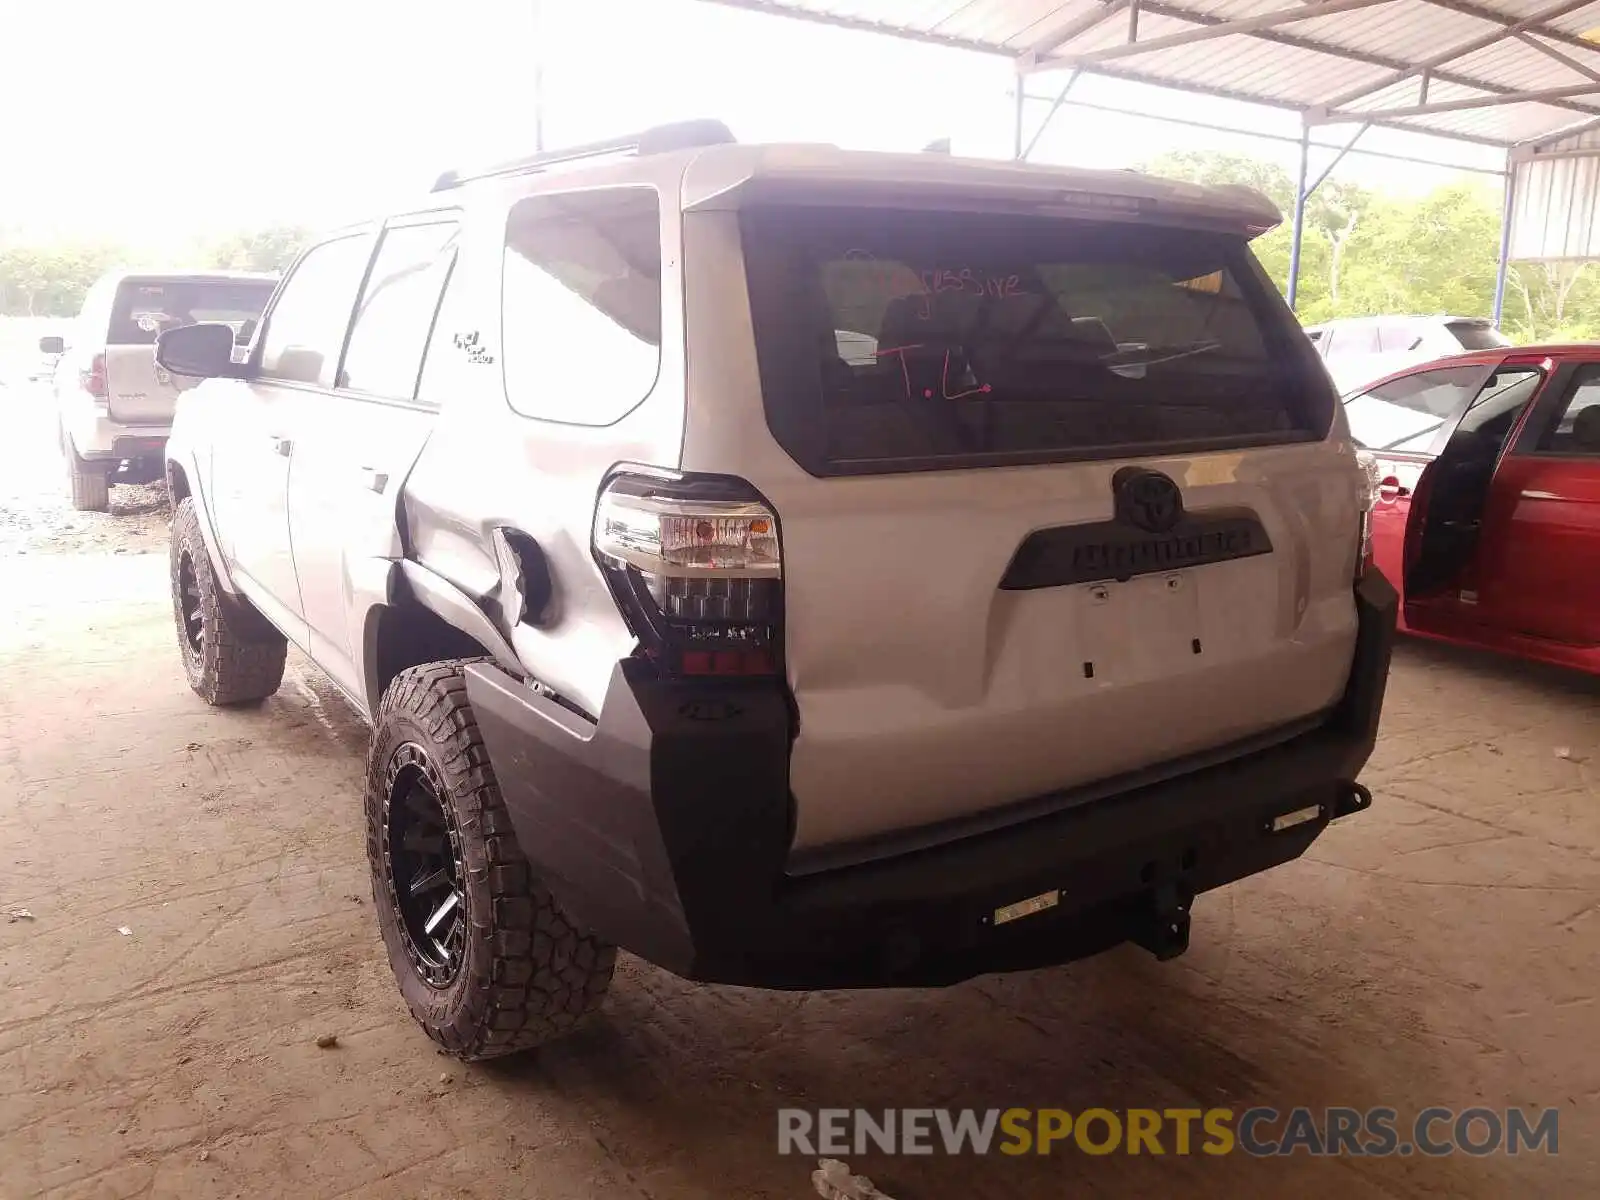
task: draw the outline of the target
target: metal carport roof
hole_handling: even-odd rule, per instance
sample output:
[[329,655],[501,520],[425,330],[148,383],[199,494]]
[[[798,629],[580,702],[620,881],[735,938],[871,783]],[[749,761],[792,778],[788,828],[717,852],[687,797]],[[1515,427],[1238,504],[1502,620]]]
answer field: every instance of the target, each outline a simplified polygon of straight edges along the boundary
[[1298,110],[1309,124],[1375,124],[1506,147],[1542,143],[1600,120],[1600,47],[1587,36],[1600,26],[1600,0],[712,0],[726,5],[1010,57],[1024,75],[1047,70],[1075,70]]
[[[1017,66],[1015,157],[1025,158],[1080,76],[1098,75],[1296,111],[1303,126],[1287,299],[1295,304],[1306,200],[1368,129],[1376,126],[1505,148],[1506,201],[1493,309],[1499,322],[1516,226],[1516,253],[1529,258],[1600,257],[1600,170],[1566,161],[1600,156],[1600,0],[710,0],[726,6],[1007,57]],[[1067,72],[1065,83],[1030,141],[1023,141],[1024,76],[1048,71]],[[1309,171],[1313,128],[1331,125],[1356,128],[1314,180]]]

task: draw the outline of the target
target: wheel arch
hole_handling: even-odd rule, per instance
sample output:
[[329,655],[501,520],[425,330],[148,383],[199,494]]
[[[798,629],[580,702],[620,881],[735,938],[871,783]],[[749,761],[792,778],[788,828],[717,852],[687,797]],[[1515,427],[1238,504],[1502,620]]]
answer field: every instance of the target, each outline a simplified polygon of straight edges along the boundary
[[232,579],[231,565],[224,554],[214,526],[212,516],[202,488],[195,487],[201,478],[192,461],[169,452],[163,464],[163,472],[171,504],[174,512],[183,499],[191,499],[205,547],[211,561],[214,574],[221,589],[231,597],[239,597],[239,592]]
[[488,657],[519,677],[524,673],[513,648],[478,605],[450,581],[412,560],[401,561],[399,575],[390,603],[373,605],[366,614],[362,631],[362,674],[369,714],[376,714],[385,690],[400,673],[411,667],[449,659]]

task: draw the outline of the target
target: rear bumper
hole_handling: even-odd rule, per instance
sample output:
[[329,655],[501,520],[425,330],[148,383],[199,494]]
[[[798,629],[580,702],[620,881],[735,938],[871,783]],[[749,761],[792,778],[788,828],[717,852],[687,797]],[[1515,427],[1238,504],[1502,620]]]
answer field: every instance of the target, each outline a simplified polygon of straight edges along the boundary
[[[618,664],[597,726],[575,715],[488,663],[467,668],[468,691],[522,847],[573,918],[624,948],[689,979],[780,988],[940,985],[984,973],[1061,964],[1133,939],[1166,957],[1187,944],[1188,902],[1195,895],[1298,857],[1333,819],[1366,806],[1366,794],[1353,783],[1375,744],[1398,607],[1394,589],[1374,572],[1357,589],[1360,630],[1350,681],[1339,704],[1318,727],[1267,749],[1088,803],[1073,805],[992,832],[888,858],[798,877],[785,872],[793,822],[786,775],[792,718],[782,686],[662,683],[632,661]],[[1037,896],[1048,908],[1011,921],[996,911]],[[1294,813],[1298,822],[1275,831],[1275,819]]]
[[62,422],[78,455],[87,461],[114,462],[128,459],[161,458],[170,433],[170,425],[131,425],[112,419],[103,409],[91,402],[75,403],[69,398],[62,406]]

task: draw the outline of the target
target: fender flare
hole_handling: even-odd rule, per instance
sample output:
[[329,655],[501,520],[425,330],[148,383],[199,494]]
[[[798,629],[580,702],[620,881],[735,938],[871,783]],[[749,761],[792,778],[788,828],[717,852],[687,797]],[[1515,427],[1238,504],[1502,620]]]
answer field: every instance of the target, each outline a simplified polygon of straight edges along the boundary
[[193,500],[198,522],[215,576],[223,591],[231,597],[237,598],[241,595],[232,578],[231,566],[222,552],[215,530],[201,474],[192,454],[174,452],[170,440],[164,464],[164,474],[169,497],[173,495],[173,471],[175,467],[183,473],[187,481],[189,498]]
[[[395,587],[396,599],[404,594],[483,646],[502,668],[521,680],[525,675],[525,671],[512,645],[479,606],[455,584],[445,577],[413,560],[406,559],[399,562],[399,586]],[[368,612],[363,633],[363,675],[369,696],[376,691],[376,661],[369,645],[375,628],[374,618],[379,608],[375,605]]]

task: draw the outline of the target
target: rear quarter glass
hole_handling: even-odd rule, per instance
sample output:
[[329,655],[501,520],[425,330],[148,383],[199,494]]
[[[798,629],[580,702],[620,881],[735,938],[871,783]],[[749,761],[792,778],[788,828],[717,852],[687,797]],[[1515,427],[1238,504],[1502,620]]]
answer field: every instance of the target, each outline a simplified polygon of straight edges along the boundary
[[1310,343],[1262,272],[1242,234],[1117,221],[773,205],[747,208],[740,218],[767,422],[781,445],[812,474],[850,474],[1135,456],[1318,439],[1329,429],[1335,400]]

